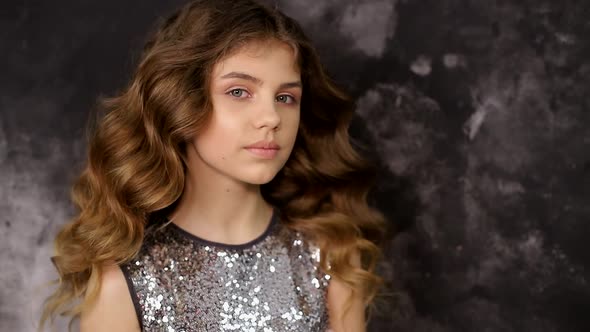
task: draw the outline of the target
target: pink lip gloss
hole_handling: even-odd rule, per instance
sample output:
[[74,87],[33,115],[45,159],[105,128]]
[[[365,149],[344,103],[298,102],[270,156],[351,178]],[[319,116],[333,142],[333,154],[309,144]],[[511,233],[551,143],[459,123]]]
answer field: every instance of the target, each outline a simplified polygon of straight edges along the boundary
[[278,153],[278,149],[274,149],[256,148],[245,148],[249,151],[254,154],[258,156],[266,159],[270,159],[274,158],[277,154]]

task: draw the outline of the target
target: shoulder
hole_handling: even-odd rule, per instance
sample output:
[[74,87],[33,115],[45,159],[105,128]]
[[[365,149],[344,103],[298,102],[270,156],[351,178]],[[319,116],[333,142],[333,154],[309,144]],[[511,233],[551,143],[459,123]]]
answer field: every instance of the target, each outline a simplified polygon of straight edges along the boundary
[[[140,331],[139,325],[132,300],[124,274],[119,265],[104,265],[99,282],[100,289],[95,300],[83,309],[80,318],[80,328],[81,332],[99,332],[106,331],[110,332],[125,331]],[[89,287],[94,285],[89,284]]]
[[[327,293],[327,304],[329,312],[331,331],[338,332],[362,332],[366,331],[365,322],[365,308],[361,294],[353,293],[351,288],[340,279],[333,277],[330,281]],[[353,267],[357,268],[361,267],[360,252],[355,252],[352,256],[350,261]]]

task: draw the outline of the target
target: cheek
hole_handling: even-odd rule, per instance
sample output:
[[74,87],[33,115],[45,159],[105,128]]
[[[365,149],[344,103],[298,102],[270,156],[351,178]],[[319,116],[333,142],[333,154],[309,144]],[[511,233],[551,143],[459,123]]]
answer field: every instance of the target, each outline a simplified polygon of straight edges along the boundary
[[297,131],[300,123],[300,112],[296,111],[294,112],[288,113],[283,119],[283,121],[288,128],[291,133]]
[[195,145],[204,153],[206,153],[212,157],[221,157],[233,149],[238,142],[236,140],[239,134],[239,130],[237,122],[227,117],[221,118],[215,115],[213,115],[210,122],[199,135],[195,138]]
[[211,115],[211,119],[210,126],[212,130],[211,131],[217,134],[224,134],[225,130],[229,134],[234,133],[234,136],[236,136],[235,130],[238,130],[240,127],[240,123],[243,112],[242,108],[243,106],[223,100],[214,100],[213,105],[214,110]]

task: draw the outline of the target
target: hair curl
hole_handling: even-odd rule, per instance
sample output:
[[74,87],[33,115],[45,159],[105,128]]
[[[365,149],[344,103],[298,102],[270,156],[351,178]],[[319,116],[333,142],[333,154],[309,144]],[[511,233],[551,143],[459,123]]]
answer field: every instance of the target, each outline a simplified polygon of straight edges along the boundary
[[[367,195],[375,179],[376,169],[355,151],[349,141],[348,128],[354,112],[353,101],[331,81],[320,64],[319,57],[298,23],[279,11],[250,0],[192,1],[165,20],[146,43],[137,68],[129,85],[117,96],[101,100],[99,106],[105,112],[90,129],[86,165],[72,187],[71,198],[80,212],[61,229],[55,240],[55,255],[51,258],[58,272],[57,289],[45,300],[39,330],[50,320],[52,326],[56,315],[71,316],[69,331],[73,321],[98,294],[102,266],[108,263],[120,264],[131,260],[140,249],[145,229],[151,216],[173,206],[183,192],[186,166],[186,143],[206,125],[212,110],[209,91],[211,70],[214,64],[251,41],[278,40],[291,45],[295,51],[302,77],[303,91],[300,126],[291,156],[283,168],[271,182],[261,185],[262,196],[269,203],[277,207],[286,226],[310,236],[321,248],[321,267],[362,294],[365,304],[370,304],[383,280],[373,271],[380,256],[385,222],[382,214],[367,205]],[[349,258],[357,249],[361,252],[362,268],[353,268]]]

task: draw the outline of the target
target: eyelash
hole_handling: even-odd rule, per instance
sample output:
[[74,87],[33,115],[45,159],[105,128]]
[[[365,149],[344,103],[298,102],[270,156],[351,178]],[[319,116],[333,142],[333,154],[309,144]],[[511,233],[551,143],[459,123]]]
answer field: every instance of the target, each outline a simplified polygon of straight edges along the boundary
[[[236,89],[232,89],[225,93],[228,95],[230,95],[230,97],[233,97],[238,99],[242,99],[243,98],[233,96],[232,93],[232,92],[237,91],[243,91],[247,93],[248,93],[245,89],[239,88],[234,88]],[[296,98],[290,95],[288,95],[282,94],[284,95],[279,95],[279,97],[282,96],[290,97],[292,100],[292,102],[290,103],[284,103],[287,104],[295,104],[298,102]]]

